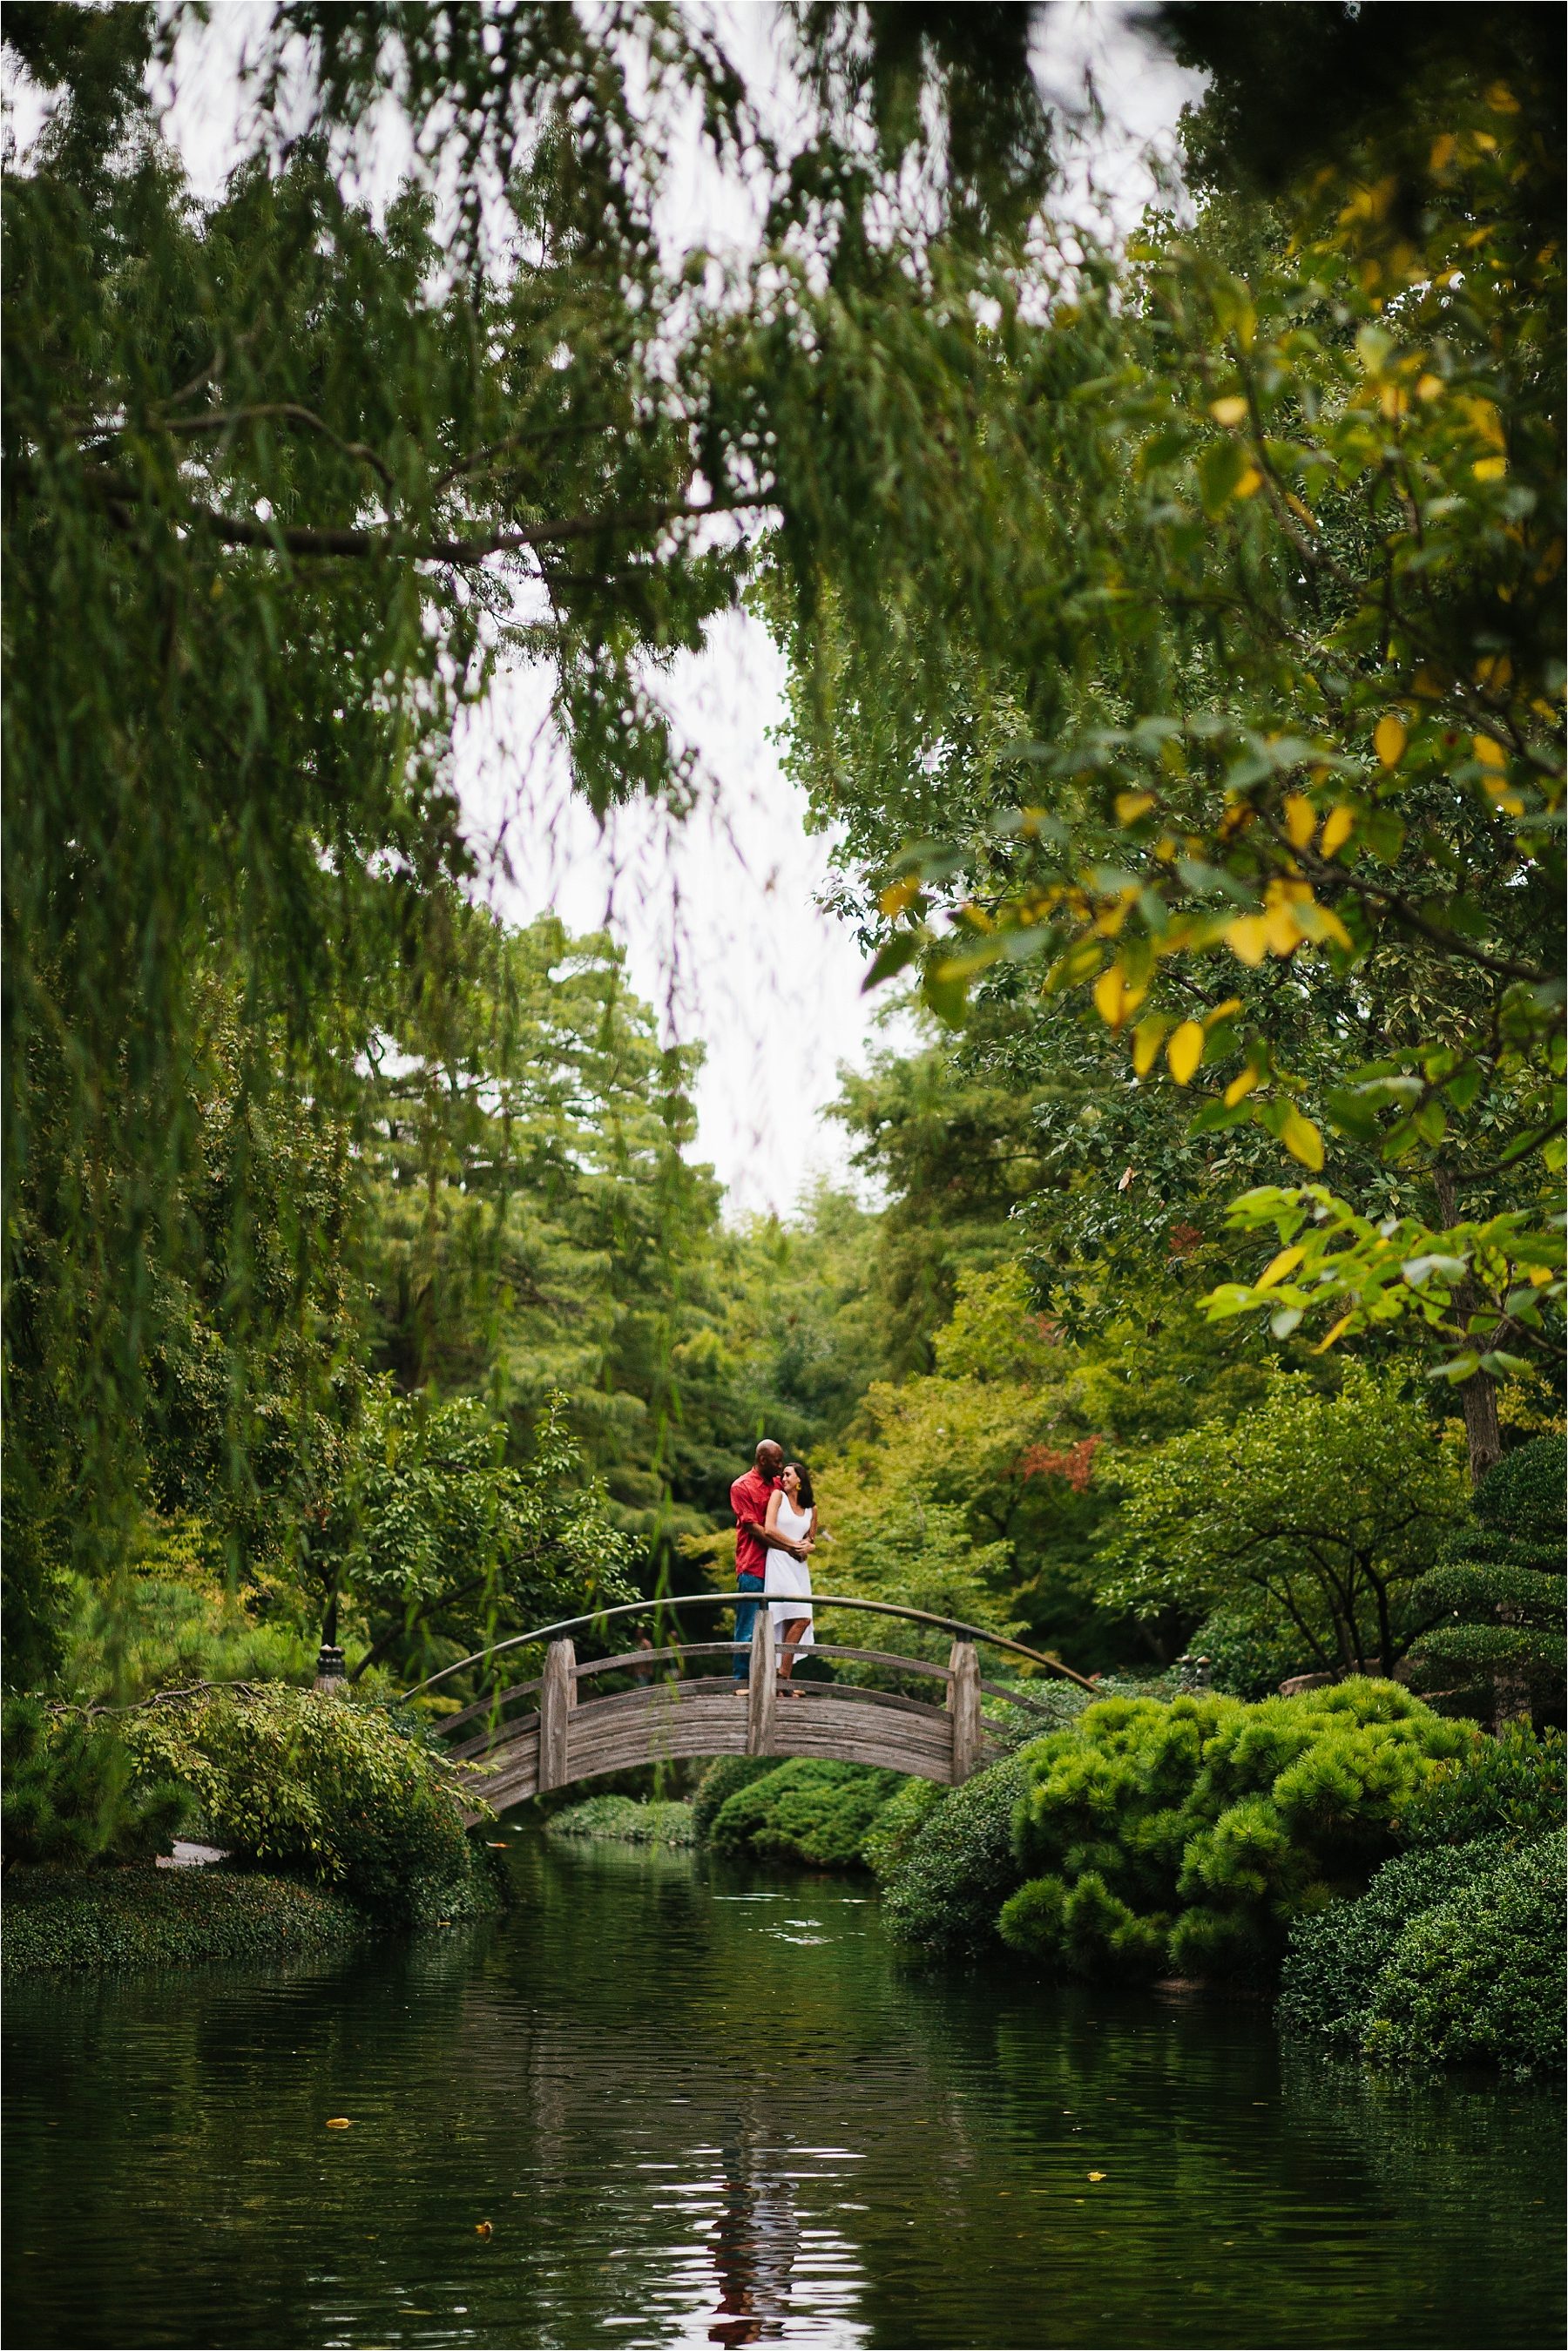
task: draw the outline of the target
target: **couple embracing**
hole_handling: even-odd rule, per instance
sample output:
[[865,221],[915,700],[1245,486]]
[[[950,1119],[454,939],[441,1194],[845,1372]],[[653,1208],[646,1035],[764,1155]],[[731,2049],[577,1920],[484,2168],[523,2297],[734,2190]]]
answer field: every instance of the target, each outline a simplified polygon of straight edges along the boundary
[[736,1562],[738,1599],[736,1611],[734,1676],[737,1696],[748,1687],[750,1646],[758,1605],[769,1604],[779,1644],[780,1686],[788,1684],[800,1648],[813,1642],[810,1562],[817,1533],[817,1520],[809,1471],[802,1463],[786,1463],[781,1447],[766,1438],[757,1447],[754,1468],[732,1484],[730,1499],[737,1522]]

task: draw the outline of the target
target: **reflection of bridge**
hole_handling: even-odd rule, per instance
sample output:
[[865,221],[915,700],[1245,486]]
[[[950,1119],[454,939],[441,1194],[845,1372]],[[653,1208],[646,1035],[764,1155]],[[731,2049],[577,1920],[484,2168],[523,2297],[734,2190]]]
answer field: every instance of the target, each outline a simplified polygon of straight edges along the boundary
[[[1039,1715],[1046,1711],[1019,1689],[980,1679],[977,1642],[1018,1654],[1086,1687],[1090,1685],[1058,1660],[971,1626],[898,1605],[819,1597],[813,1604],[916,1621],[955,1635],[946,1666],[881,1650],[821,1646],[801,1654],[945,1685],[940,1704],[851,1682],[778,1678],[774,1630],[768,1607],[759,1609],[750,1653],[748,1686],[733,1680],[733,1642],[685,1643],[580,1662],[570,1637],[549,1640],[542,1677],[493,1693],[442,1723],[443,1734],[470,1733],[449,1750],[455,1760],[489,1764],[481,1790],[489,1804],[501,1809],[547,1790],[655,1761],[738,1754],[833,1760],[891,1769],[946,1784],[962,1782],[999,1750],[981,1718],[983,1696]],[[516,1638],[444,1670],[433,1682],[510,1648],[569,1630],[564,1624]],[[581,1686],[610,1674],[637,1677],[635,1687],[584,1698]],[[571,1620],[569,1625],[601,1626],[612,1616],[649,1614],[654,1604],[643,1603]],[[727,1670],[692,1676],[684,1671],[689,1659],[722,1657]],[[736,1605],[732,1596],[683,1594],[678,1605]],[[677,1677],[654,1678],[673,1662]],[[528,1709],[504,1718],[502,1708],[521,1705]]]

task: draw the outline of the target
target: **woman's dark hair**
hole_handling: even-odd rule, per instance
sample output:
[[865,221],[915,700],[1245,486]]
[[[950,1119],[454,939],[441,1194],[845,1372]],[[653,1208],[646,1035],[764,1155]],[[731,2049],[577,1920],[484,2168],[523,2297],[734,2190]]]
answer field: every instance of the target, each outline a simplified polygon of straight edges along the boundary
[[800,1461],[786,1465],[795,1469],[799,1478],[799,1499],[801,1505],[808,1509],[814,1508],[814,1498],[810,1473],[807,1465]]

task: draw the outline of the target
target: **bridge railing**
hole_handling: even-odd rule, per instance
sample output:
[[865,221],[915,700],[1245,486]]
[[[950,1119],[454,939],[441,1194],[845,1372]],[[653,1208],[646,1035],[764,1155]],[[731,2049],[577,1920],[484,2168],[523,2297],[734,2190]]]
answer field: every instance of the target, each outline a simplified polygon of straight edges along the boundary
[[[942,1704],[852,1683],[781,1678],[771,1609],[758,1607],[745,1679],[736,1678],[734,1641],[687,1642],[580,1661],[567,1636],[549,1640],[542,1676],[493,1692],[451,1716],[440,1728],[447,1737],[477,1724],[474,1734],[450,1747],[453,1761],[485,1770],[479,1790],[492,1805],[504,1805],[579,1781],[654,1761],[734,1753],[809,1757],[881,1765],[953,1785],[967,1778],[998,1750],[981,1712],[984,1696],[1046,1719],[1048,1711],[1023,1691],[980,1678],[977,1641],[1012,1650],[1079,1683],[1083,1678],[1054,1660],[998,1635],[897,1604],[814,1597],[814,1606],[851,1606],[944,1627],[955,1635],[946,1666],[894,1652],[823,1644],[805,1653],[942,1683]],[[659,1664],[722,1657],[729,1671],[656,1678]],[[461,1667],[567,1628],[550,1625],[444,1669],[426,1687]],[[630,1672],[634,1687],[584,1698],[583,1685]],[[647,1614],[650,1604],[568,1621],[598,1628],[610,1614]],[[736,1605],[729,1595],[694,1595],[699,1604]],[[505,1718],[500,1709],[531,1699],[537,1704]]]

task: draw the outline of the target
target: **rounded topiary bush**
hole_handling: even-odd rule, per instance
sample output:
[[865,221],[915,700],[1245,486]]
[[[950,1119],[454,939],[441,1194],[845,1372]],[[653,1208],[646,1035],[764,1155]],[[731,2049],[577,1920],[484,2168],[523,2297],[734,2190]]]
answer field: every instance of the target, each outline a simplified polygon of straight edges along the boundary
[[1426,1910],[1405,1928],[1376,1980],[1368,2004],[1363,2048],[1376,2064],[1492,2064],[1511,2071],[1562,2070],[1564,2059],[1563,1947],[1568,1927],[1568,1875],[1564,1836],[1559,1832],[1524,1849],[1494,1872],[1476,1877],[1438,1907]]
[[[1037,1746],[1006,1758],[949,1792],[917,1782],[895,1799],[866,1845],[871,1854],[881,1838],[887,1859],[877,1864],[883,1883],[884,1919],[895,1938],[931,1956],[974,1956],[998,1949],[998,1916],[1003,1903],[1019,1885],[1021,1872],[1013,1849],[1013,1822]],[[913,1827],[914,1834],[900,1840],[887,1834],[888,1826]]]
[[748,1756],[730,1756],[718,1759],[706,1769],[692,1800],[693,1835],[699,1844],[706,1843],[714,1822],[729,1797],[769,1773],[782,1768],[783,1759]]
[[862,1848],[867,1831],[901,1784],[901,1775],[890,1771],[836,1761],[797,1759],[784,1763],[729,1795],[711,1821],[706,1840],[713,1853],[732,1859],[761,1857],[799,1862],[820,1868],[852,1868],[863,1865]]
[[1395,1822],[1439,1761],[1464,1750],[1470,1727],[1442,1719],[1393,1683],[1354,1677],[1323,1690],[1249,1705],[1221,1696],[1112,1700],[1090,1708],[1073,1728],[1031,1747],[1015,1837],[1025,1882],[1005,1905],[1002,1938],[1025,1954],[1082,1975],[1146,1975],[1166,1965],[1189,1976],[1268,1973],[1278,1962],[1291,1919],[1364,1888],[1372,1871],[1396,1851]]

